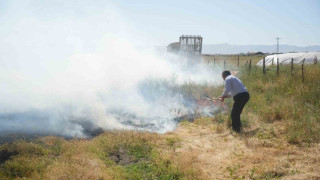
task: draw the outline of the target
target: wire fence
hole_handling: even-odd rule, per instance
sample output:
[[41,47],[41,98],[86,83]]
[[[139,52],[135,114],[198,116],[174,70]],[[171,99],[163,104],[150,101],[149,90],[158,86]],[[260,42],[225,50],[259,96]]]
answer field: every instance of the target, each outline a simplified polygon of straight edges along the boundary
[[[290,72],[291,76],[295,74],[295,75],[301,73],[301,79],[303,83],[304,81],[306,76],[319,76],[319,74],[316,74],[308,72],[305,66],[306,64],[304,59],[298,62],[298,63],[294,61],[294,58],[289,59],[284,61],[280,63],[279,58],[276,59],[272,59],[271,64],[271,66],[266,67],[266,61],[264,56],[262,66],[262,73],[265,75],[270,74],[267,72],[274,72],[278,75],[285,72],[288,73]],[[229,69],[227,70],[234,71],[240,71],[240,70],[243,66],[247,67],[247,68],[249,75],[250,75],[253,68],[254,66],[255,71],[260,68],[257,68],[257,65],[253,65],[251,59],[246,61],[245,64],[244,64],[240,66],[240,56],[237,57],[237,62],[232,61],[234,62],[227,65],[227,61],[225,59],[222,64],[220,60],[219,62],[221,63],[216,63],[216,61],[214,58],[212,62],[213,62],[213,67],[219,66],[221,67],[222,66],[224,70]],[[320,65],[320,59],[316,58],[315,58],[312,64],[320,68],[319,63]]]
[[[263,59],[262,72],[265,76],[267,71],[276,71],[277,75],[278,75],[282,72],[286,72],[290,71],[291,76],[292,75],[298,73],[296,72],[301,72],[302,83],[303,82],[304,82],[306,76],[318,76],[318,74],[316,74],[310,73],[306,71],[305,62],[305,58],[297,63],[294,63],[294,57],[293,59],[292,57],[290,62],[286,62],[289,60],[287,60],[281,63],[281,69],[280,66],[280,62],[278,57],[276,60],[276,68],[272,69],[272,68],[274,64],[274,59],[272,59],[272,63],[271,68],[267,68],[265,62],[266,62],[264,57]],[[312,64],[317,66],[318,62],[317,57]],[[250,68],[249,69],[250,71]]]
[[[229,62],[231,61],[233,62],[233,60],[231,60],[230,59],[226,61],[227,60],[216,60],[214,57],[213,60],[209,60],[208,59],[207,64],[214,67],[218,67],[222,68],[226,70],[227,69],[233,71],[238,71],[242,65],[240,65],[240,62],[243,63],[243,60],[240,60],[240,56],[238,54],[236,61],[237,59],[236,63],[231,63]],[[249,62],[248,59],[244,65],[248,65]]]

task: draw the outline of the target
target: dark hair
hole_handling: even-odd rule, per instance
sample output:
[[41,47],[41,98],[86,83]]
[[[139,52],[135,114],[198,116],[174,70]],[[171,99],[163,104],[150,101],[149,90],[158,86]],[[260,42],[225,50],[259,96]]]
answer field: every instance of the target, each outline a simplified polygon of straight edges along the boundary
[[222,76],[226,77],[232,74],[231,73],[229,70],[226,70],[222,72]]

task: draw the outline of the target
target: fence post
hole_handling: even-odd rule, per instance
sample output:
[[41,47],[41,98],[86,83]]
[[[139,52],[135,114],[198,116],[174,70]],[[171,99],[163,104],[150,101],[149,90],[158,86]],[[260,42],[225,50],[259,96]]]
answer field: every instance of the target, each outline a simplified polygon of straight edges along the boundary
[[272,63],[272,68],[274,64],[274,58],[273,56]]
[[265,56],[263,59],[263,74],[265,75],[266,72],[265,67]]
[[238,69],[239,67],[239,54],[238,56]]
[[226,68],[226,61],[224,59],[224,71]]
[[293,57],[291,60],[291,77],[293,73]]
[[250,76],[251,68],[251,60],[250,58],[249,67],[249,74]]
[[302,81],[304,84],[304,65],[305,59],[304,57],[302,64]]
[[216,59],[214,57],[214,67],[216,63]]
[[279,75],[279,58],[277,58],[277,75]]

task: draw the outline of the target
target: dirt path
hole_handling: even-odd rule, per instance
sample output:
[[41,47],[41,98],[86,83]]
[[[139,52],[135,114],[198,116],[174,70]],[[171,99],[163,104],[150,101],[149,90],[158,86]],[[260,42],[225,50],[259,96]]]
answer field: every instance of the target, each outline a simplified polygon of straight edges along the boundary
[[316,145],[309,147],[299,147],[287,144],[285,140],[267,137],[268,131],[257,128],[246,130],[246,133],[241,135],[230,132],[227,128],[221,129],[217,128],[217,125],[199,125],[191,123],[187,125],[182,125],[177,128],[174,133],[167,134],[167,136],[176,136],[181,140],[180,147],[176,149],[176,152],[187,152],[191,153],[197,157],[194,163],[195,166],[198,166],[207,179],[271,179],[275,178],[288,179],[320,179],[320,146]]

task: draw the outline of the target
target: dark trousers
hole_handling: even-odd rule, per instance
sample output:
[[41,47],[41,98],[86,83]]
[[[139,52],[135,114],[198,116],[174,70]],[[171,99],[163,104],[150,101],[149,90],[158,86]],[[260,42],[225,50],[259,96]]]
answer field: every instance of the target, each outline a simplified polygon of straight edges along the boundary
[[243,92],[238,94],[233,97],[234,102],[231,114],[232,124],[232,129],[237,132],[241,132],[240,131],[241,126],[240,115],[245,105],[249,100],[250,96],[248,92]]

